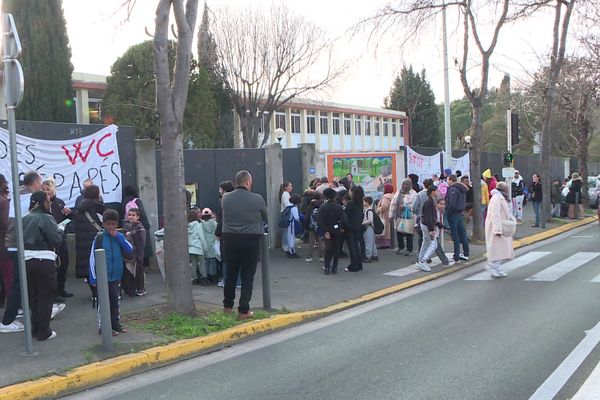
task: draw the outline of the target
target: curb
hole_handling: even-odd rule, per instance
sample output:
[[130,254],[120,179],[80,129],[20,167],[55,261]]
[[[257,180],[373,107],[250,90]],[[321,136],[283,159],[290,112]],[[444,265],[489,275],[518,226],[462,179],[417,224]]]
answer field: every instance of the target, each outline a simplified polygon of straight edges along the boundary
[[[266,319],[250,322],[219,332],[204,337],[182,340],[165,345],[151,348],[136,353],[124,355],[75,368],[64,375],[54,375],[0,388],[0,400],[16,400],[52,398],[81,390],[148,370],[211,350],[215,350],[256,335],[279,330],[304,321],[321,317],[369,302],[445,276],[485,260],[484,254],[465,263],[367,294],[360,297],[335,304],[320,309],[276,315]],[[594,222],[599,218],[594,216],[560,226],[537,234],[513,241],[513,247],[517,249]]]

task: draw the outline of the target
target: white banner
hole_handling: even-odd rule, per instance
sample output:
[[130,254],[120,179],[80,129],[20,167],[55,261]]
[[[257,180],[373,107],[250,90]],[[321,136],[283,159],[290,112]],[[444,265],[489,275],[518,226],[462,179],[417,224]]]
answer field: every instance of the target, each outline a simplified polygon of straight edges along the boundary
[[470,157],[468,152],[461,157],[457,158],[451,157],[450,165],[453,175],[457,171],[461,171],[461,174],[472,178],[470,175]]
[[[57,187],[57,197],[61,198],[69,207],[73,206],[83,187],[83,181],[89,177],[100,189],[100,194],[105,203],[122,202],[122,176],[116,136],[118,129],[117,125],[111,125],[91,135],[74,139],[64,140],[48,140],[36,139],[21,135],[17,135],[17,147],[19,167],[19,172],[21,179],[26,172],[36,171],[45,179],[52,176],[55,180]],[[0,171],[12,185],[10,159],[9,136],[8,131],[0,128]],[[11,186],[10,191],[14,193]]]
[[441,167],[440,152],[430,156],[421,155],[408,146],[407,147],[407,175],[414,174],[419,177],[419,181],[422,185],[423,179],[430,179],[433,174],[439,175],[441,171]]

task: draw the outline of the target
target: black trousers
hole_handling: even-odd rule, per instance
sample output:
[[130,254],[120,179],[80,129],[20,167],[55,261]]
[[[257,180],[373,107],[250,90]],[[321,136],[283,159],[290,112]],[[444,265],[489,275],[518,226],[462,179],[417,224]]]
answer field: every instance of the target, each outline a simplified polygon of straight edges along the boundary
[[39,340],[45,340],[51,335],[50,324],[53,302],[56,293],[57,277],[57,271],[55,262],[51,260],[30,259],[26,263],[29,296],[32,324],[32,335]]
[[350,255],[351,262],[348,268],[352,270],[362,270],[362,259],[360,247],[360,231],[350,230],[345,230],[345,237],[348,248]]
[[330,239],[324,239],[325,249],[324,264],[325,268],[331,268],[337,270],[339,258],[339,255],[341,251],[343,240],[343,236],[340,234],[332,234]]
[[13,266],[13,277],[10,294],[6,302],[6,305],[2,321],[2,324],[7,325],[12,323],[16,318],[18,311],[21,306],[21,290],[17,251],[11,251],[7,253],[11,259]]
[[241,291],[238,309],[238,313],[247,313],[250,308],[249,304],[252,296],[254,278],[256,271],[259,254],[260,244],[260,238],[256,237],[226,237],[223,242],[224,258],[227,270],[227,276],[224,286],[224,297],[223,304],[225,308],[233,308],[235,297],[235,290],[238,273],[241,277]]
[[401,232],[397,232],[398,249],[403,250],[405,247],[404,238],[406,238],[406,245],[407,251],[412,252],[413,250],[413,245],[414,235]]
[[[119,305],[120,283],[119,281],[108,281],[108,289],[109,303],[111,322],[111,326],[113,331],[121,331],[122,327],[120,323],[120,310]],[[98,306],[98,321],[100,326],[100,306]]]
[[69,256],[66,241],[62,241],[64,242],[56,249],[58,257],[57,280],[57,293],[61,294],[65,292],[65,286],[67,270],[69,263]]

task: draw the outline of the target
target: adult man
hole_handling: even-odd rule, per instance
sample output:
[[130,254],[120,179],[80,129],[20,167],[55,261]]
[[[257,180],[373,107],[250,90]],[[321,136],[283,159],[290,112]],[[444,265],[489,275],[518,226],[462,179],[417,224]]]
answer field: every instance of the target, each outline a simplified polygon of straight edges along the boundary
[[519,171],[515,169],[514,178],[512,184],[512,209],[513,215],[516,219],[518,224],[522,222],[523,214],[524,188],[524,183]]
[[[466,185],[461,182],[457,182],[457,177],[451,174],[448,178],[449,185],[445,200],[446,200],[446,213],[454,246],[454,253],[453,258],[456,263],[462,260],[467,261],[469,256],[469,243],[464,222],[464,218],[463,214],[466,206],[466,196],[468,189]],[[463,247],[463,253],[460,253],[460,247],[461,243]]]
[[222,206],[223,223],[222,230],[224,257],[227,269],[227,276],[224,287],[224,298],[223,303],[225,312],[233,312],[235,293],[236,279],[239,273],[241,277],[241,291],[238,309],[238,319],[242,320],[250,318],[254,315],[249,309],[249,304],[252,294],[254,277],[256,270],[259,252],[260,240],[264,234],[264,225],[267,221],[267,209],[264,199],[259,195],[251,192],[252,184],[252,176],[247,170],[240,170],[235,177],[236,190],[223,195]]

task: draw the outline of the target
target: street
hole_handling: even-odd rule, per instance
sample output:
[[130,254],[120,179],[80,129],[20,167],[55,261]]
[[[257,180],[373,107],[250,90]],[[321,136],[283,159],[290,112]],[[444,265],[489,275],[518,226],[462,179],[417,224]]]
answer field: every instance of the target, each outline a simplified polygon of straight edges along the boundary
[[600,312],[598,305],[600,273],[599,230],[595,224],[522,249],[507,269],[511,272],[508,278],[491,280],[481,264],[440,279],[363,306],[297,327],[238,344],[230,348],[125,379],[65,398],[72,399],[148,399],[282,399],[563,399],[572,398],[600,361],[600,353],[598,349]]

